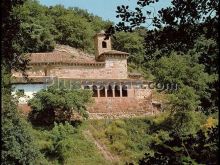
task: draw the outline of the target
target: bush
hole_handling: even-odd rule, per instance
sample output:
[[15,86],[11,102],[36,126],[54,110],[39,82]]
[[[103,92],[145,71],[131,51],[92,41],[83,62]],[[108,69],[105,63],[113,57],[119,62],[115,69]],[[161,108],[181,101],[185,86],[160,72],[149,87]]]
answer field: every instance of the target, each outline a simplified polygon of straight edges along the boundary
[[32,111],[29,116],[29,118],[32,122],[34,124],[39,124],[50,125],[54,123],[55,122],[61,122],[70,121],[74,111],[82,116],[82,117],[87,118],[88,116],[86,109],[86,104],[90,102],[91,102],[91,91],[79,89],[67,89],[61,86],[58,90],[55,86],[51,86],[46,90],[44,89],[40,91],[30,100],[28,104],[32,107]]
[[112,144],[116,141],[124,139],[127,137],[127,133],[126,130],[125,130],[122,128],[120,127],[124,125],[124,122],[122,121],[118,122],[120,121],[117,122],[113,122],[111,125],[110,124],[107,128],[105,132],[105,133],[111,144]]
[[112,150],[116,152],[116,153],[120,155],[127,150],[126,149],[126,148],[124,144],[120,142],[116,141],[116,143],[115,141],[111,147]]
[[147,154],[146,153],[144,158],[139,161],[139,164],[149,165],[154,164],[218,164],[217,154],[218,150],[218,145],[219,141],[218,136],[218,127],[214,127],[216,128],[210,128],[208,132],[205,132],[201,130],[198,131],[195,135],[191,134],[182,137],[177,134],[173,133],[168,134],[171,138],[159,144],[153,143],[151,144],[151,148],[153,148],[155,152],[154,155]]
[[48,151],[47,153],[53,157],[54,156],[59,158],[57,159],[63,162],[71,153],[70,151],[73,145],[73,136],[76,132],[76,129],[68,123],[67,122],[64,124],[60,123],[60,124],[55,123],[55,125],[53,129],[51,130],[50,134],[50,138],[52,142],[50,148],[49,146]]

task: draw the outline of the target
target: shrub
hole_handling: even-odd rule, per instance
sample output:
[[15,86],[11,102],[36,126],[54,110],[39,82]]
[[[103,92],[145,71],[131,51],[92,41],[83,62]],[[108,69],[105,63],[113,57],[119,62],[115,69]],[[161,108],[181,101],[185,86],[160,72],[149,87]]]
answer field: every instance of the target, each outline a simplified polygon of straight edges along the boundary
[[50,133],[50,137],[52,142],[50,147],[48,149],[48,154],[52,156],[58,157],[58,160],[63,161],[72,153],[70,151],[73,145],[73,136],[76,132],[76,129],[68,123],[66,121],[65,124],[60,123],[60,124],[55,123],[55,125],[53,129],[52,129]]
[[115,123],[115,122],[113,123],[107,127],[106,131],[105,132],[105,133],[111,144],[118,140],[125,139],[127,137],[127,133],[126,130],[125,130],[122,128],[121,128],[117,126],[123,123],[121,122],[117,122]]
[[77,89],[67,89],[61,86],[58,90],[55,86],[51,86],[46,90],[44,89],[40,91],[30,100],[28,104],[32,107],[32,111],[29,116],[29,119],[35,124],[43,124],[47,125],[52,124],[55,122],[59,122],[70,121],[74,111],[82,116],[82,117],[87,118],[88,116],[86,109],[86,104],[90,102],[91,102],[91,92],[87,90]]
[[126,149],[125,145],[123,143],[116,141],[116,143],[115,141],[111,147],[111,149],[117,153],[117,154],[121,155]]

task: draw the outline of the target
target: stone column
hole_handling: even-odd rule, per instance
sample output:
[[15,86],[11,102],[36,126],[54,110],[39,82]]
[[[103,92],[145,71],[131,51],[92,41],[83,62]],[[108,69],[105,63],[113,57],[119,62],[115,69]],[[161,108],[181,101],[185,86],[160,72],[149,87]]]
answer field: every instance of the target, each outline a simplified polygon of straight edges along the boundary
[[122,97],[122,85],[120,83],[120,97]]
[[97,89],[98,97],[100,97],[100,86],[97,86]]
[[109,97],[107,95],[107,92],[108,86],[105,86],[105,97]]
[[112,85],[112,87],[113,97],[115,97],[115,85]]

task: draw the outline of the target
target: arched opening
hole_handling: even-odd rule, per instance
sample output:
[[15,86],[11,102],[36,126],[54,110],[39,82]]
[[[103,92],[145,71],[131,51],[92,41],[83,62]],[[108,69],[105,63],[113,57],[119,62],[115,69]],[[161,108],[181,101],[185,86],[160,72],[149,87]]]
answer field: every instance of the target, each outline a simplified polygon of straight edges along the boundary
[[96,85],[93,85],[92,87],[93,93],[92,97],[98,97],[98,89]]
[[102,43],[102,48],[107,48],[107,44],[104,40]]
[[117,85],[115,87],[115,97],[120,97],[120,87],[121,86]]
[[122,87],[122,97],[127,97],[128,95],[127,87],[128,86],[124,85]]
[[110,85],[108,85],[107,93],[107,97],[113,97],[113,95],[112,86]]
[[105,97],[105,86],[101,85],[99,89],[101,90],[99,90],[100,94],[100,97]]

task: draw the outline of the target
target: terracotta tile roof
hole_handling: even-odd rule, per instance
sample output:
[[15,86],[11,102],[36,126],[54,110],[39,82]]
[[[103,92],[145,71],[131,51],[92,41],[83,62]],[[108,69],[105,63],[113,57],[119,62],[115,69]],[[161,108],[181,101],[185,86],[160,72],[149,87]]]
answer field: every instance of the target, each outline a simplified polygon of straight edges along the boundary
[[91,64],[96,64],[101,62],[95,62],[95,57],[92,55],[85,53],[84,52],[74,48],[68,46],[62,45],[57,45],[54,51],[53,52],[35,53],[30,53],[29,60],[30,58],[30,64],[43,63],[58,63],[56,62],[63,63],[72,63]]
[[45,77],[41,76],[35,77],[29,76],[27,80],[25,77],[12,77],[11,81],[13,85],[14,84],[18,84],[22,83],[20,84],[27,83],[40,83],[51,82],[52,80],[52,78],[44,76]]
[[125,52],[114,50],[109,50],[111,51],[107,51],[101,54],[105,55],[128,55],[130,54]]
[[110,55],[113,56],[127,56],[130,54],[125,52],[114,50],[110,50],[105,52],[104,52],[97,57],[97,61],[104,61],[106,56]]
[[[52,52],[33,53],[30,53],[28,57],[30,60],[30,64],[49,63],[58,63],[71,64],[75,63],[78,64],[99,64],[104,65],[104,62],[99,62],[95,60],[95,56],[84,52],[80,50],[76,49],[66,45],[56,45],[55,50]],[[100,58],[105,55],[129,55],[128,53],[120,51],[115,50],[111,50],[105,52],[100,55]]]

